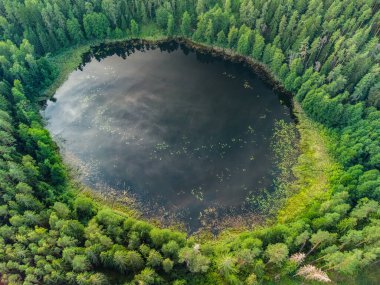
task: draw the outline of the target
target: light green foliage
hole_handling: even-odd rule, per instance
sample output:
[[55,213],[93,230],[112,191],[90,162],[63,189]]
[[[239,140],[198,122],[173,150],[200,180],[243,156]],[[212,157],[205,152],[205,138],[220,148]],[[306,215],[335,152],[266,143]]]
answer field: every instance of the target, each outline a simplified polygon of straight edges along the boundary
[[158,252],[155,250],[151,250],[147,258],[147,265],[151,267],[159,267],[161,264],[163,260],[162,255]]
[[190,36],[191,30],[191,19],[190,14],[186,11],[185,11],[182,17],[181,27],[181,31],[184,36]]
[[265,251],[265,254],[268,259],[268,262],[277,265],[279,265],[285,261],[288,256],[289,252],[287,245],[282,243],[279,243],[275,244],[269,244]]
[[227,39],[225,35],[224,31],[220,31],[217,35],[217,44],[222,47],[225,47],[227,42]]
[[285,57],[281,50],[277,48],[276,47],[271,63],[271,67],[273,71],[277,74],[281,73],[280,72],[280,70],[285,59]]
[[76,278],[76,282],[80,285],[107,285],[108,283],[106,276],[100,273],[93,273],[95,274],[87,273],[80,273],[82,274],[78,274]]
[[310,241],[313,247],[310,249],[309,253],[310,253],[318,247],[325,247],[331,244],[335,241],[336,237],[336,234],[334,233],[330,233],[326,231],[318,230],[318,232],[317,232],[311,236]]
[[252,54],[253,57],[258,60],[261,60],[263,51],[265,46],[265,42],[263,37],[257,32],[255,34],[254,40],[254,44]]
[[[103,255],[103,259],[106,264],[111,263],[109,264],[113,266],[122,272],[133,271],[137,271],[144,267],[144,262],[141,256],[138,252],[134,251],[130,251],[123,249],[119,249],[121,250],[116,250],[112,255],[112,251],[107,254]],[[110,260],[107,259],[109,258]]]
[[207,257],[202,255],[197,249],[189,248],[185,248],[180,251],[179,256],[179,261],[181,262],[185,262],[190,272],[196,273],[201,272],[205,272],[208,270],[210,261]]
[[245,282],[248,285],[254,285],[258,284],[257,277],[253,272],[252,274],[250,274],[247,278]]
[[176,258],[178,257],[178,254],[180,247],[176,241],[172,240],[162,246],[162,251],[164,254],[164,255],[169,257]]
[[237,52],[239,52],[241,54],[246,55],[250,54],[251,50],[251,31],[248,30],[243,34],[240,36],[237,47]]
[[230,28],[228,35],[228,43],[230,48],[232,48],[236,47],[238,39],[238,29],[234,26]]
[[132,36],[136,37],[137,36],[139,35],[139,26],[135,20],[133,18],[130,23],[130,27]]
[[252,0],[244,0],[246,1],[242,1],[240,8],[240,20],[245,24],[251,26],[255,23],[255,16],[257,16],[257,14],[255,10],[254,5]]
[[218,271],[222,276],[227,277],[233,274],[236,274],[238,270],[237,269],[236,265],[237,261],[236,258],[235,258],[231,256],[227,255],[219,258],[219,259],[217,262]]
[[174,262],[168,258],[167,258],[163,260],[162,265],[163,268],[165,272],[169,273],[173,268],[174,264]]
[[210,19],[207,24],[204,37],[205,37],[207,43],[210,44],[213,42],[214,38],[214,33],[215,35],[214,29],[214,25],[212,20]]
[[149,268],[144,268],[139,274],[135,276],[135,281],[139,282],[138,283],[138,284],[151,285],[155,284],[156,276],[157,275],[153,269]]
[[271,44],[270,43],[265,46],[262,57],[262,61],[270,66],[271,65],[274,58],[275,48],[276,47]]
[[80,272],[89,271],[91,265],[90,264],[85,255],[78,255],[74,257],[72,261],[72,267],[75,272]]

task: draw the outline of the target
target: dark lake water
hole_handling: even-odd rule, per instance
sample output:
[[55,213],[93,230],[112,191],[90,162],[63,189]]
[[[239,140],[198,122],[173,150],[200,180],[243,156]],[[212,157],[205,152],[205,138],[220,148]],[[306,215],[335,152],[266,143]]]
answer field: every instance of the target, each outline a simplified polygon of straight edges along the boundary
[[158,213],[164,218],[174,216],[184,221],[192,229],[199,227],[199,217],[213,211],[240,213],[247,210],[246,199],[248,195],[272,188],[275,166],[271,148],[275,120],[291,121],[290,109],[281,96],[243,64],[233,63],[214,56],[199,53],[174,43],[166,43],[157,47],[145,46],[134,47],[123,45],[98,47],[84,57],[84,64],[70,75],[68,79],[57,91],[54,97],[57,101],[48,103],[44,113],[48,123],[48,128],[57,140],[66,158],[73,167],[80,169],[82,181],[91,187],[105,191],[109,189],[132,195],[139,201],[147,213]]

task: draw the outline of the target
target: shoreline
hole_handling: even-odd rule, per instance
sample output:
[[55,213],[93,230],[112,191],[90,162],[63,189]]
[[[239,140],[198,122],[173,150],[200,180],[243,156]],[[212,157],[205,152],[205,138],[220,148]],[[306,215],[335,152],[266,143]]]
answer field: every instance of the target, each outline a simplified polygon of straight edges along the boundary
[[[47,89],[51,91],[54,86],[54,92],[50,96],[45,98],[44,103],[48,100],[53,100],[55,91],[66,81],[70,73],[80,67],[84,62],[84,58],[90,56],[94,56],[94,50],[103,46],[115,46],[119,45],[123,47],[127,45],[149,45],[153,46],[170,42],[182,45],[197,52],[203,53],[236,63],[244,64],[263,81],[268,84],[277,92],[287,97],[290,104],[291,115],[297,126],[299,123],[298,112],[295,108],[293,98],[290,92],[286,91],[283,85],[277,77],[263,64],[248,56],[240,55],[229,49],[221,48],[200,43],[181,37],[161,37],[155,38],[144,37],[137,39],[125,39],[107,40],[94,43],[88,43],[79,47],[75,47],[57,54],[53,57],[53,62],[60,57],[64,56],[63,68],[58,68],[60,73],[56,81]],[[168,224],[160,222],[156,214],[151,217],[144,217],[140,214],[143,210],[140,206],[130,208],[122,202],[112,201],[103,192],[96,189],[91,189],[85,185],[70,170],[70,179],[80,192],[84,189],[87,196],[93,196],[97,203],[103,204],[119,211],[127,212],[134,211],[138,218],[162,227],[167,227],[186,232],[191,236],[197,235],[217,237],[217,240],[225,232],[232,232],[241,233],[254,228],[272,224],[278,222],[278,215],[283,209],[285,205],[276,210],[276,214],[272,216],[258,214],[254,212],[237,215],[236,219],[243,221],[245,217],[250,216],[249,221],[242,222],[237,225],[231,221],[226,225],[223,221],[217,225],[222,225],[217,234],[213,234],[208,228],[201,228],[197,231],[190,234],[183,225],[182,222],[175,221]],[[119,195],[112,195],[111,199],[124,199]],[[253,215],[255,223],[247,227]],[[300,151],[296,160],[303,154]],[[289,184],[294,184],[298,181],[290,181]],[[70,70],[75,64],[76,68]],[[302,131],[298,134],[302,137]],[[298,193],[292,193],[291,197]],[[71,168],[69,162],[67,167]],[[65,56],[69,53],[68,58]]]

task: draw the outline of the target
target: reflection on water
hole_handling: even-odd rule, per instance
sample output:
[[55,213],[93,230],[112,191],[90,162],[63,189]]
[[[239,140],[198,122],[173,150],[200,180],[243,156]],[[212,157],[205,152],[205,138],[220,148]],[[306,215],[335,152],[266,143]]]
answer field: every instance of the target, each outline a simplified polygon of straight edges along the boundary
[[147,212],[157,206],[165,208],[162,214],[181,216],[192,229],[197,228],[200,213],[206,209],[236,209],[236,213],[243,211],[245,198],[251,192],[255,193],[272,187],[274,165],[270,145],[275,120],[282,119],[290,121],[290,110],[273,90],[243,65],[224,61],[209,55],[201,55],[184,47],[178,48],[172,42],[158,48],[146,47],[132,48],[103,46],[85,56],[86,64],[72,74],[55,95],[56,102],[49,102],[44,113],[48,121],[48,128],[61,144],[64,152],[73,165],[82,169],[83,182],[96,189],[103,185],[121,191],[128,191],[146,206]]

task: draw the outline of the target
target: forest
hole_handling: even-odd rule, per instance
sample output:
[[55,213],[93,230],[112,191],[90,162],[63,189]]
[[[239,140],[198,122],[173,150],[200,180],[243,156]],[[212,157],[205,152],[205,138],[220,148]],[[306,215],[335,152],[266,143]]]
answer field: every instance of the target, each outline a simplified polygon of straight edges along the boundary
[[[267,284],[276,280],[295,280],[301,282],[331,282],[334,277],[353,276],[380,264],[380,1],[374,0],[139,0],[0,0],[0,253],[0,280],[5,284],[175,284]],[[48,89],[58,80],[61,67],[53,64],[51,58],[72,49],[105,41],[136,39],[142,38],[183,38],[196,43],[244,56],[264,65],[294,98],[306,116],[320,128],[328,139],[327,148],[336,165],[328,173],[328,186],[322,195],[313,199],[300,211],[290,214],[284,209],[266,225],[214,239],[203,240],[174,229],[164,229],[109,207],[85,195],[79,194],[66,166],[40,115],[40,111]]]

